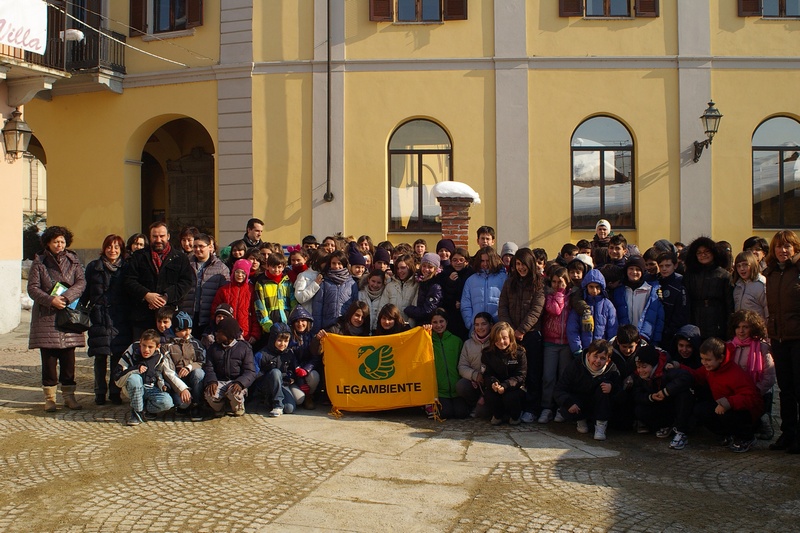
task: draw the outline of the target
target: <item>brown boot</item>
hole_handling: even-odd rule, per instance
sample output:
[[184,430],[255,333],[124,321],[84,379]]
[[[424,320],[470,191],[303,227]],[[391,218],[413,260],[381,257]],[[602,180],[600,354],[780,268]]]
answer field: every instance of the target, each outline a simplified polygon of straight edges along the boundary
[[75,395],[76,386],[68,386],[62,385],[62,394],[65,406],[72,410],[78,410],[82,409],[82,405],[77,402]]
[[42,386],[44,394],[45,402],[44,408],[45,412],[55,412],[57,409],[56,400],[56,396],[57,386]]
[[312,394],[307,394],[305,398],[304,403],[303,405],[305,409],[311,410],[315,409],[315,404],[311,395]]

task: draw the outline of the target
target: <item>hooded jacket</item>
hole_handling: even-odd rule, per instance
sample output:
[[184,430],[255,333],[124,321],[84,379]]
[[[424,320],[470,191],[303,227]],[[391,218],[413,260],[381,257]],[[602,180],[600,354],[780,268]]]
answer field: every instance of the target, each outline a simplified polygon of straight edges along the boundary
[[641,378],[637,372],[633,372],[633,392],[636,404],[646,404],[651,403],[650,395],[662,390],[666,392],[667,397],[676,395],[689,391],[694,382],[693,376],[685,369],[674,368],[672,369],[664,369],[665,365],[669,362],[669,358],[666,352],[658,350],[659,358],[657,365],[653,368],[653,372],[648,379]]
[[[298,366],[304,368],[306,372],[310,372],[315,369],[319,371],[322,367],[322,359],[318,354],[311,354],[311,347],[314,337],[311,333],[313,329],[313,317],[303,306],[299,305],[291,312],[289,319],[289,325],[292,332],[289,348],[293,353]],[[308,320],[308,327],[306,332],[298,337],[295,332],[294,323],[301,319]]]
[[462,346],[462,340],[446,330],[442,335],[431,333],[438,389],[438,397],[443,398],[453,398],[458,396],[456,389],[456,384],[459,379],[458,366],[459,358]]
[[219,305],[223,303],[230,305],[234,310],[233,315],[240,327],[244,339],[248,339],[252,338],[259,339],[261,335],[261,328],[256,317],[254,302],[255,302],[255,289],[253,284],[247,278],[241,283],[236,282],[232,272],[230,275],[230,281],[219,288],[214,298],[211,306],[212,310],[216,310]]
[[[618,327],[616,311],[613,304],[606,296],[606,286],[604,276],[596,269],[591,269],[584,277],[581,284],[586,304],[590,307],[592,316],[594,320],[594,327],[591,333],[583,331],[581,323],[582,318],[575,310],[571,310],[567,324],[567,339],[570,349],[573,353],[584,350],[593,341],[599,339],[611,340],[616,336]],[[598,283],[602,289],[598,296],[589,296],[586,287],[591,283]]]
[[262,350],[255,354],[254,358],[257,374],[266,374],[274,369],[278,369],[282,374],[285,384],[289,385],[294,378],[294,371],[298,366],[289,342],[286,349],[278,351],[274,344],[280,335],[287,335],[291,338],[291,329],[288,324],[282,323],[275,323],[270,330],[269,337],[267,344]]
[[499,269],[493,272],[482,271],[474,274],[468,278],[465,284],[461,300],[461,314],[467,329],[471,330],[473,321],[476,314],[484,311],[490,313],[496,322],[498,318],[498,310],[500,295],[507,276],[505,269],[501,265]]
[[557,404],[565,409],[575,404],[580,405],[582,400],[594,393],[601,383],[610,383],[612,386],[611,395],[620,390],[620,377],[619,372],[615,364],[610,360],[600,375],[593,376],[586,367],[586,354],[579,357],[575,357],[567,367],[555,386],[553,397]]
[[[180,309],[193,317],[199,312],[199,323],[194,326],[204,327],[210,323],[214,309],[213,302],[219,289],[230,277],[229,268],[212,253],[200,271],[201,264],[193,253],[189,258],[189,264],[195,275],[195,283],[192,285],[181,303]],[[200,291],[199,306],[197,300],[197,291]]]
[[618,325],[630,324],[630,307],[636,300],[636,293],[647,291],[644,308],[636,325],[639,332],[644,338],[653,343],[659,343],[664,329],[664,309],[658,294],[661,287],[657,281],[644,284],[637,289],[632,289],[624,284],[614,289],[613,300],[617,314]]
[[[699,350],[702,340],[700,330],[696,325],[688,324],[679,329],[674,336],[671,348],[672,359],[679,362],[683,365],[693,368],[697,368],[701,366],[700,359]],[[678,340],[686,340],[690,342],[693,348],[692,355],[689,359],[685,359],[680,356],[677,347]]]
[[256,379],[256,368],[252,349],[249,343],[241,341],[233,340],[226,346],[217,341],[212,344],[207,350],[205,363],[203,369],[205,373],[204,386],[221,381],[234,381],[244,388],[250,387]]

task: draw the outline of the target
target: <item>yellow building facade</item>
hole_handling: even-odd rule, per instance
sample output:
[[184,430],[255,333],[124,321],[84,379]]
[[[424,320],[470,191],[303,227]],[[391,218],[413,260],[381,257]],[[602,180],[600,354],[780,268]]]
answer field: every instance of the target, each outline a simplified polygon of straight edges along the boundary
[[[609,1],[503,0],[226,0],[186,1],[187,16],[159,17],[160,0],[97,3],[101,27],[127,35],[124,71],[102,79],[90,72],[57,82],[46,97],[26,105],[26,117],[47,157],[48,223],[70,226],[76,236],[74,248],[96,251],[106,234],[131,235],[162,216],[174,229],[191,224],[213,232],[224,245],[241,236],[249,217],[263,218],[267,240],[291,244],[312,232],[319,239],[336,232],[398,243],[422,237],[431,245],[439,239],[436,200],[430,196],[430,185],[448,179],[469,184],[482,198],[471,210],[471,235],[481,224],[496,227],[498,239],[557,252],[563,243],[593,236],[595,220],[604,218],[643,250],[660,237],[687,242],[700,234],[731,241],[736,251],[747,236],[772,234],[778,227],[800,227],[800,209],[794,201],[794,153],[776,148],[800,143],[792,124],[800,117],[795,88],[800,77],[800,13],[740,13],[738,0]],[[694,143],[706,139],[699,118],[712,98],[724,117],[711,146],[694,162]],[[766,150],[753,150],[754,134],[763,122],[777,117],[791,119],[765,125]],[[785,161],[754,175],[755,161],[778,155]]]

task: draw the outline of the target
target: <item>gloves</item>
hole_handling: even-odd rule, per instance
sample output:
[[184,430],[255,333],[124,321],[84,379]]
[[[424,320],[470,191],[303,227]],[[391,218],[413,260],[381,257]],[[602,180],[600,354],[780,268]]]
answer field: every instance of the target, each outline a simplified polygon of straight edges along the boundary
[[306,370],[300,367],[298,367],[295,371],[295,375],[298,377],[303,378],[301,377],[306,377],[308,373]]
[[587,309],[583,314],[581,322],[583,332],[592,333],[594,329],[594,320],[592,316],[591,311]]
[[299,388],[303,393],[308,394],[310,393],[310,386],[307,384],[303,383],[303,384],[299,386]]

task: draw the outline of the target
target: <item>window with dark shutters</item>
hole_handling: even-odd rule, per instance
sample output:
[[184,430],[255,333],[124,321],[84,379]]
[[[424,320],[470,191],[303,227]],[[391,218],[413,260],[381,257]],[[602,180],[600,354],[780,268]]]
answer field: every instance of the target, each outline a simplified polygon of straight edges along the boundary
[[638,17],[659,17],[659,0],[636,0],[635,9],[635,15]]
[[203,25],[203,0],[187,0],[187,22],[186,27],[191,28]]
[[443,0],[443,20],[467,20],[467,0]]
[[394,0],[370,0],[370,21],[374,21],[393,22],[394,20],[393,6]]
[[761,16],[762,12],[761,0],[738,0],[738,16],[742,17],[753,16]]
[[583,0],[559,0],[559,17],[583,17],[584,11]]
[[130,0],[130,13],[129,24],[130,28],[129,33],[130,36],[140,36],[147,33],[147,0]]

